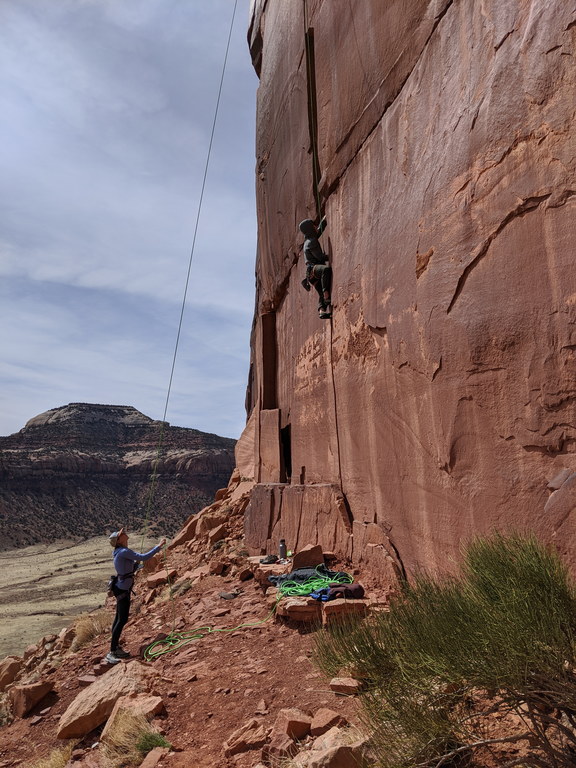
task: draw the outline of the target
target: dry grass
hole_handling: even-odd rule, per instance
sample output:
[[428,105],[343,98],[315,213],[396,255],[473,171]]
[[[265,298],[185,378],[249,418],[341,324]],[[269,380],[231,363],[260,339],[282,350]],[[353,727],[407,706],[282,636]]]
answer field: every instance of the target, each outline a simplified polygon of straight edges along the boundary
[[[0,630],[0,659],[7,655],[22,655],[27,646],[36,639],[49,634],[57,634],[81,614],[102,608],[106,600],[107,586],[110,575],[113,571],[112,558],[113,552],[105,536],[81,542],[58,542],[48,545],[36,545],[26,548],[0,552],[0,615],[2,619]],[[142,549],[148,548],[157,542],[147,539]]]
[[106,610],[100,610],[95,612],[81,615],[74,624],[75,636],[71,646],[71,651],[77,651],[96,637],[102,634],[110,631],[112,622],[112,614]]
[[153,748],[157,746],[170,747],[169,743],[159,734],[154,730],[144,715],[122,710],[115,719],[112,727],[106,736],[106,740],[101,745],[100,753],[103,759],[103,765],[107,768],[120,768],[124,766],[139,766],[144,756]]
[[10,723],[12,719],[11,708],[9,700],[9,696],[6,694],[2,694],[0,697],[0,728]]
[[33,764],[30,768],[65,768],[70,759],[73,750],[76,742],[73,742],[60,749],[53,750],[48,757],[41,759]]

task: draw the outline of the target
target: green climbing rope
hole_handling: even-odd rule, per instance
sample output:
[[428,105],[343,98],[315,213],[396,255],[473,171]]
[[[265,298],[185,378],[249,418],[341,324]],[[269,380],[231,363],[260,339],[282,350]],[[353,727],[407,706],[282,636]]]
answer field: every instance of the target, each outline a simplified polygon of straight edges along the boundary
[[234,632],[241,629],[257,627],[266,623],[275,613],[279,602],[284,597],[308,595],[313,592],[318,591],[336,583],[343,584],[352,583],[353,577],[349,574],[341,572],[333,578],[320,575],[316,569],[317,575],[311,577],[304,582],[298,582],[291,580],[286,580],[279,585],[277,598],[270,612],[262,619],[256,622],[244,623],[231,628],[215,628],[208,625],[201,626],[187,632],[172,631],[164,638],[151,643],[145,650],[143,655],[146,660],[151,661],[176,650],[192,642],[199,640],[210,634]]
[[343,572],[332,578],[320,574],[316,568],[316,575],[303,582],[288,580],[283,581],[279,587],[279,591],[282,597],[293,596],[304,596],[322,589],[337,583],[341,584],[352,583],[353,579],[351,575]]

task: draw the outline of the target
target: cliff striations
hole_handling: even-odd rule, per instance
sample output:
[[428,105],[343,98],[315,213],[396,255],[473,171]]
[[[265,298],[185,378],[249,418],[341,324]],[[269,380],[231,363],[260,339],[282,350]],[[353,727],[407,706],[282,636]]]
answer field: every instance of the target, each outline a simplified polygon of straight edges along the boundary
[[[295,548],[312,540],[379,569],[385,579],[417,570],[453,568],[462,540],[494,529],[527,528],[552,541],[575,562],[572,545],[576,514],[576,294],[574,247],[576,232],[575,44],[576,14],[572,3],[527,0],[460,2],[456,0],[364,0],[352,3],[329,0],[252,0],[249,46],[260,79],[257,122],[257,190],[259,241],[256,308],[248,400],[250,419],[236,451],[242,475],[253,476],[256,484],[246,518],[247,543],[258,553],[282,536]],[[300,287],[305,273],[298,222],[326,215],[329,224],[320,241],[333,266],[333,320],[319,320],[312,295]]]
[[145,521],[152,486],[150,481],[154,463],[158,459],[157,477],[149,519],[152,529],[170,534],[178,530],[185,519],[211,501],[217,489],[226,485],[233,467],[234,440],[190,429],[175,427],[153,420],[131,407],[74,403],[33,417],[17,434],[0,438],[0,549],[65,538],[96,536],[124,524],[134,529]]

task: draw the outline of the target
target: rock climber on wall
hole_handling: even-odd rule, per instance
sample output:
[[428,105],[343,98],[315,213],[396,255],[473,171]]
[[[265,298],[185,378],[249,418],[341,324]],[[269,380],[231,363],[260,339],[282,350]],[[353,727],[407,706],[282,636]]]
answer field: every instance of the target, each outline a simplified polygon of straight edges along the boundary
[[308,292],[313,285],[319,295],[318,311],[320,319],[328,319],[332,317],[331,298],[331,284],[332,272],[331,268],[327,263],[328,257],[323,251],[318,239],[326,227],[326,219],[322,218],[318,228],[310,218],[303,221],[299,224],[300,231],[306,236],[303,247],[306,266],[306,277],[301,283]]

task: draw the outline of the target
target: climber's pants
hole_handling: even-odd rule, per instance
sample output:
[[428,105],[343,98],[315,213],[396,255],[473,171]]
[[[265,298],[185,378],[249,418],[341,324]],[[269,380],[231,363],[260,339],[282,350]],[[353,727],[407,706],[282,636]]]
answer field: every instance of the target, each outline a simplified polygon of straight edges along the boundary
[[118,589],[115,593],[116,601],[116,613],[112,627],[111,648],[112,653],[116,650],[119,644],[122,631],[129,617],[131,598],[130,591]]
[[331,289],[332,271],[330,265],[314,265],[311,270],[309,280],[314,286],[318,293],[320,298],[320,306],[324,307],[326,304],[326,300],[324,297],[324,292],[330,293]]

